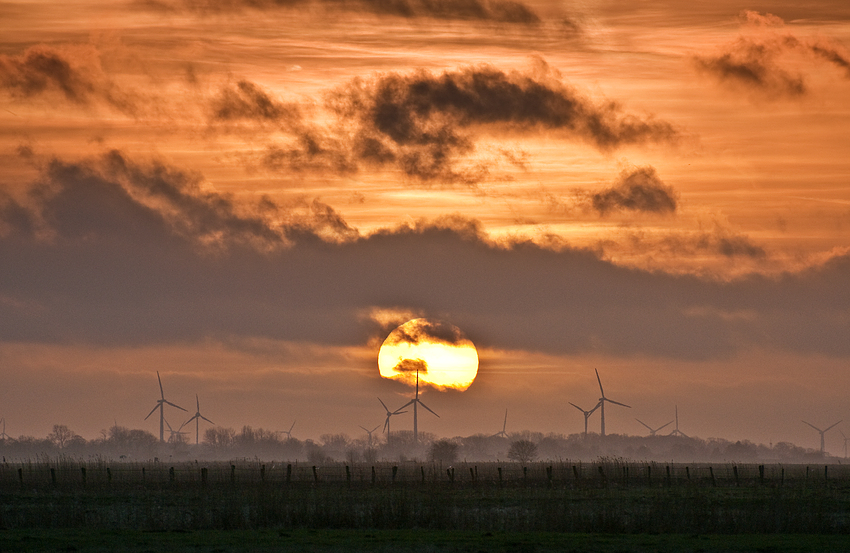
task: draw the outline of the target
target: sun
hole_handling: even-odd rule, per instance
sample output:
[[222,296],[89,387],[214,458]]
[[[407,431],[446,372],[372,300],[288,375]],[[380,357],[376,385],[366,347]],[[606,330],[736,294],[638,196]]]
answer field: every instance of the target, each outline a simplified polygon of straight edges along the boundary
[[382,344],[378,356],[378,366],[382,377],[414,383],[418,374],[420,385],[429,385],[440,390],[449,389],[464,391],[471,385],[477,374],[479,361],[477,351],[473,343],[455,326],[444,322],[422,318],[417,318],[406,322],[391,332]]

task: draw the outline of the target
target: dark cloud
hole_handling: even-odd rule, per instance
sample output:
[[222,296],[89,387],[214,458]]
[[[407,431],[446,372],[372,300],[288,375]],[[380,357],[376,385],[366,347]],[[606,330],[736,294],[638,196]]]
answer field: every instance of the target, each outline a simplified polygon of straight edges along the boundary
[[[412,74],[389,73],[370,80],[356,80],[329,95],[328,105],[337,120],[332,128],[303,130],[291,144],[272,147],[265,160],[267,166],[278,169],[291,166],[296,169],[316,167],[336,169],[339,173],[352,173],[363,167],[398,170],[407,177],[424,185],[437,182],[475,184],[488,176],[489,169],[484,161],[472,161],[478,138],[484,134],[532,134],[547,133],[584,140],[605,153],[624,145],[676,141],[680,133],[669,123],[624,112],[616,102],[589,100],[544,71],[535,73],[503,72],[487,65],[446,72],[438,75],[422,71]],[[517,164],[517,157],[507,153],[502,155],[508,163]]]
[[404,359],[399,361],[392,369],[394,372],[407,373],[415,373],[426,374],[428,370],[427,363],[421,359]]
[[98,54],[90,49],[80,49],[67,53],[49,46],[39,45],[30,48],[21,55],[0,55],[0,86],[18,99],[28,99],[51,94],[58,94],[69,102],[82,106],[89,106],[99,103],[104,103],[125,113],[132,114],[136,113],[136,105],[130,95],[122,91],[106,77],[101,69]]
[[846,77],[850,79],[850,55],[840,47],[825,41],[821,41],[807,45],[813,54],[832,63],[845,71]]
[[468,343],[468,339],[459,328],[443,321],[423,318],[419,318],[405,324],[391,332],[385,341],[390,344],[399,344],[404,343],[415,345],[423,342],[434,343],[441,343],[451,345],[458,345]]
[[188,10],[194,12],[208,14],[237,12],[247,10],[265,11],[306,6],[317,6],[333,11],[375,14],[407,18],[428,18],[440,20],[475,21],[505,23],[523,25],[536,25],[541,22],[540,18],[532,8],[524,3],[511,0],[184,0],[172,2],[162,1],[136,2],[139,7],[159,11],[173,11]]
[[273,123],[291,128],[296,127],[301,118],[301,114],[297,105],[284,103],[274,99],[269,93],[250,81],[240,80],[236,84],[223,87],[218,96],[211,101],[211,122],[215,123],[220,122],[224,123],[245,121],[263,123]]
[[[723,358],[750,348],[850,357],[847,315],[850,305],[850,256],[841,256],[822,267],[801,273],[769,277],[753,276],[725,282],[621,268],[599,259],[596,254],[563,246],[555,249],[524,241],[497,243],[481,237],[478,225],[458,217],[431,224],[407,225],[366,236],[332,234],[328,228],[349,229],[334,211],[309,208],[297,215],[270,204],[275,216],[263,219],[261,206],[241,206],[231,198],[206,192],[197,178],[158,164],[134,162],[115,152],[94,163],[51,161],[27,203],[3,202],[0,248],[0,335],[2,341],[111,344],[177,343],[215,339],[265,338],[342,345],[366,345],[381,329],[362,315],[375,309],[405,309],[461,327],[477,346],[547,352],[661,356],[673,358]],[[731,255],[754,254],[744,243],[723,243]],[[207,248],[206,242],[231,236],[227,247]],[[430,327],[429,333],[451,340],[453,336]]]
[[746,35],[727,45],[718,54],[707,56],[694,56],[694,62],[698,68],[725,83],[744,87],[769,97],[800,97],[808,92],[804,74],[785,68],[791,65],[791,56],[796,54],[819,60],[826,60],[844,71],[850,79],[850,55],[841,46],[826,38],[811,39],[799,37],[785,30],[783,20],[775,15],[744,10],[740,17],[755,33]]
[[781,43],[767,44],[740,37],[735,43],[727,47],[725,51],[715,56],[697,56],[694,61],[700,69],[716,77],[722,82],[738,85],[775,97],[785,96],[790,97],[800,96],[806,93],[806,85],[802,75],[791,73],[780,66],[776,59],[783,49]]
[[591,194],[590,198],[594,209],[603,215],[613,211],[623,210],[659,214],[670,214],[675,212],[677,208],[677,195],[673,188],[664,184],[653,167],[643,167],[623,171],[617,183],[613,187]]

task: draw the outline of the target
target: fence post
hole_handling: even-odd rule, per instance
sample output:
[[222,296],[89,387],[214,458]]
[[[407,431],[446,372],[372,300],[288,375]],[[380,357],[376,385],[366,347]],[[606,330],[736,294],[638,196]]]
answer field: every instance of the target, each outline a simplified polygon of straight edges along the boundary
[[82,485],[85,486],[87,482],[86,473],[86,467],[82,466],[84,467],[81,467],[81,471]]
[[208,471],[207,467],[203,467],[202,469],[201,467],[201,477],[202,485],[206,486],[207,485],[208,477]]
[[376,483],[376,471],[374,466],[372,466],[371,469],[371,484],[374,486]]
[[56,473],[55,468],[50,468],[51,480],[52,484],[55,486],[57,483]]
[[108,482],[111,484],[112,482],[112,475],[111,468],[107,466],[106,470]]
[[175,480],[175,470],[173,466],[169,468],[169,480],[170,482],[174,482]]
[[318,483],[319,479],[318,475],[317,466],[313,465],[312,467],[312,471],[314,476],[314,482],[317,483]]
[[421,479],[422,483],[424,484],[426,480],[426,475],[425,471],[424,466],[420,465]]
[[740,483],[739,476],[737,466],[733,465],[733,473],[736,487],[740,487]]
[[289,464],[287,465],[286,480],[287,485],[291,482],[292,466],[293,465]]
[[497,467],[498,477],[500,488],[503,484],[503,480],[502,467]]
[[671,470],[669,465],[666,465],[666,484],[668,487],[671,486]]
[[266,466],[264,463],[262,466],[261,464],[260,473],[261,481],[265,482],[265,476]]
[[709,465],[709,470],[712,483],[712,487],[716,487],[716,483],[715,476],[713,470],[714,469],[710,466]]
[[761,485],[765,484],[764,483],[764,475],[765,467],[763,464],[758,466],[759,474],[759,480]]

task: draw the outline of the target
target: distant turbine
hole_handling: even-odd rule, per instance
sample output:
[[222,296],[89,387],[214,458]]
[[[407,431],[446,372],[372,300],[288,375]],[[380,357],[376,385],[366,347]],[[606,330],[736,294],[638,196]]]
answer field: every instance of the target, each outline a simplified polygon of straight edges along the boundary
[[678,415],[678,409],[676,405],[675,410],[675,429],[668,435],[672,436],[675,435],[687,438],[689,437],[679,430]]
[[820,429],[809,423],[805,421],[801,421],[811,427],[820,433],[820,451],[825,453],[825,440],[824,438],[825,432],[829,430],[834,427],[842,421],[837,422],[823,430]]
[[293,421],[293,422],[289,430],[287,431],[280,431],[281,434],[285,434],[287,435],[287,439],[292,439],[291,433],[297,421]]
[[12,438],[6,432],[6,423],[5,418],[0,418],[0,422],[2,422],[2,433],[0,433],[0,441],[4,441],[4,443],[7,439],[9,440]]
[[173,430],[166,418],[165,423],[168,428],[170,435],[168,442],[171,443],[182,442],[182,440],[175,439],[175,438],[187,433],[179,430]]
[[845,436],[843,432],[839,430],[843,438],[844,442],[844,458],[847,459],[848,453],[848,441],[849,439]]
[[655,436],[657,432],[669,425],[673,423],[675,421],[671,421],[655,429],[651,428],[650,426],[636,418],[634,419],[650,431],[650,436]]
[[212,421],[205,417],[200,413],[199,406],[199,401],[197,393],[196,396],[196,413],[188,420],[181,425],[180,430],[184,426],[188,424],[194,419],[196,423],[196,445],[200,444],[199,443],[199,420],[202,419],[214,425]]
[[365,427],[361,425],[358,426],[368,433],[368,447],[371,448],[372,446],[372,435],[377,429],[381,427],[380,423],[379,425],[374,428],[375,429],[370,430]]
[[418,443],[418,431],[417,406],[420,405],[439,418],[439,416],[419,399],[419,371],[417,367],[416,376],[416,397],[398,409],[403,409],[412,404],[413,406],[413,423],[414,443]]
[[167,404],[184,411],[187,410],[175,404],[170,402],[165,399],[160,376],[157,370],[157,375],[161,392],[161,399],[157,400],[157,404],[150,413],[143,419],[146,420],[158,409],[160,410],[160,442],[164,444],[164,430],[165,426],[164,409],[164,405]]
[[605,397],[600,378],[597,370],[595,368],[597,379],[599,384],[601,395],[599,401],[599,405],[601,416],[601,436],[605,436],[605,416],[604,403],[607,402],[626,407],[631,408],[628,405],[609,399]]
[[[588,432],[588,420],[592,413],[599,409],[602,403],[601,400],[594,408],[588,411],[583,409],[577,405],[571,402],[568,402],[584,414],[584,425],[585,423],[584,435],[586,436]],[[603,427],[604,429],[604,422]]]
[[491,436],[492,437],[503,437],[507,438],[506,429],[507,414],[507,410],[506,408],[505,415],[505,416],[502,430]]
[[387,443],[390,444],[390,418],[395,415],[406,413],[406,411],[401,411],[400,409],[395,411],[390,411],[382,400],[378,398],[379,401],[384,408],[386,412],[386,419],[383,428],[382,432],[386,432],[387,436]]

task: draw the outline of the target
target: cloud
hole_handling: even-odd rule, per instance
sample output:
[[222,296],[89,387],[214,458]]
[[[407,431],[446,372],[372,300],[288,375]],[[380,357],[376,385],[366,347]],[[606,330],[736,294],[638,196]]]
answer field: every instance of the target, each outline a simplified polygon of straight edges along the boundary
[[299,117],[297,106],[287,105],[273,99],[269,94],[254,83],[246,80],[240,80],[233,86],[226,86],[222,88],[218,96],[212,100],[212,111],[211,120],[216,121],[237,121],[241,120],[277,122]]
[[441,20],[473,21],[505,23],[523,25],[537,25],[542,21],[537,13],[525,3],[512,0],[183,0],[174,2],[162,1],[136,2],[139,7],[159,11],[178,11],[185,10],[204,14],[229,13],[250,10],[266,11],[311,6],[318,6],[333,12],[349,12],[391,16],[413,19],[427,18]]
[[803,95],[807,91],[804,77],[800,74],[795,74],[779,65],[777,58],[785,48],[782,43],[774,41],[770,43],[758,42],[742,37],[732,44],[727,46],[723,52],[714,56],[696,56],[694,60],[698,68],[715,77],[722,82],[742,86],[749,89],[756,90],[770,97],[794,97]]
[[99,54],[93,49],[87,47],[69,48],[65,51],[45,45],[35,45],[19,55],[0,55],[0,87],[10,93],[13,97],[24,100],[57,94],[73,104],[81,106],[90,106],[101,103],[131,115],[137,111],[136,103],[131,95],[119,89],[101,70]]
[[[813,61],[826,61],[845,71],[846,78],[850,78],[850,54],[842,46],[827,38],[801,38],[790,32],[786,31],[784,21],[775,15],[744,10],[741,15],[749,33],[724,46],[717,54],[705,56],[695,55],[693,60],[697,68],[724,83],[750,90],[770,98],[799,97],[807,93],[806,73],[802,70],[794,70],[795,66],[808,66]],[[805,62],[794,58],[798,56],[806,58]]]
[[653,167],[644,167],[622,171],[618,182],[612,187],[589,195],[594,209],[603,215],[613,211],[623,210],[659,214],[667,214],[674,213],[677,208],[677,195],[673,188],[664,184]]
[[429,343],[438,343],[450,345],[458,345],[467,344],[469,340],[458,327],[443,321],[424,318],[417,318],[406,323],[395,329],[386,339],[386,343],[393,345],[405,343],[405,344],[416,345],[424,342]]
[[[340,346],[369,344],[384,331],[362,314],[382,309],[411,312],[458,326],[478,347],[568,354],[645,355],[681,359],[722,359],[752,348],[850,358],[847,325],[850,256],[840,255],[817,269],[768,277],[754,275],[726,282],[618,267],[594,253],[565,246],[551,248],[523,240],[496,241],[481,235],[478,223],[458,217],[391,228],[366,236],[357,234],[336,211],[309,203],[301,207],[249,204],[207,190],[199,177],[157,163],[133,161],[123,154],[114,153],[92,161],[50,161],[25,202],[3,202],[0,247],[0,341],[13,342],[130,345],[198,342],[206,340],[270,339]],[[750,243],[728,237],[713,244],[734,256],[759,255]],[[429,335],[452,341],[456,336],[443,327],[426,327]],[[748,317],[722,317],[722,313],[747,313]]]
[[404,359],[399,361],[392,369],[394,372],[407,373],[415,373],[426,374],[428,370],[428,365],[423,359]]
[[[489,176],[488,161],[477,157],[477,142],[486,134],[537,135],[547,133],[566,139],[576,139],[589,143],[600,151],[609,152],[621,146],[654,142],[675,142],[681,134],[671,123],[625,112],[617,102],[591,100],[555,78],[547,66],[541,71],[507,73],[486,65],[435,74],[423,70],[412,74],[388,73],[369,80],[358,79],[330,93],[327,103],[335,122],[330,128],[302,130],[290,144],[271,147],[264,159],[265,166],[276,169],[333,169],[346,175],[364,168],[396,170],[418,184],[449,183],[475,184]],[[516,165],[519,159],[508,151],[501,155],[507,162]]]

